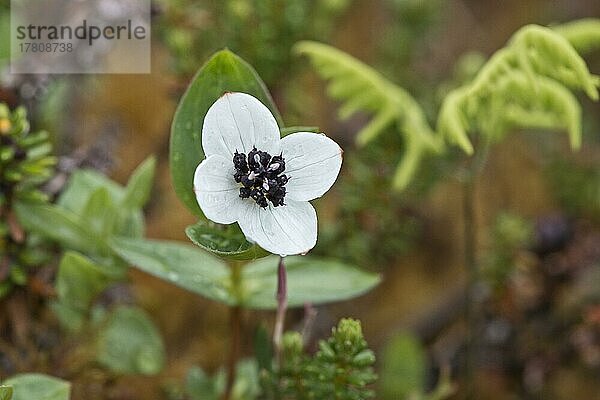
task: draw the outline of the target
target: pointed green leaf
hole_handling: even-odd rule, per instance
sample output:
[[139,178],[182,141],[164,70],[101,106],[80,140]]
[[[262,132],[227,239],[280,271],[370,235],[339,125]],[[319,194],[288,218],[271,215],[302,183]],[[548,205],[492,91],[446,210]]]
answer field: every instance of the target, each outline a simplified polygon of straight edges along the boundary
[[[66,188],[58,199],[57,206],[70,212],[78,219],[86,214],[98,223],[103,222],[105,236],[110,234],[115,235],[133,237],[142,237],[144,229],[144,220],[143,215],[139,207],[120,207],[115,210],[115,205],[125,203],[126,189],[120,185],[101,174],[91,170],[78,170],[70,178]],[[134,186],[138,188],[143,185],[141,181],[147,181],[152,165],[147,159],[134,173],[130,180],[129,190],[137,194],[130,194],[132,201],[138,194],[138,190],[133,190]],[[104,194],[97,192],[103,189],[108,195],[108,200]],[[113,207],[103,207],[102,204],[109,204]],[[99,196],[92,201],[91,196]],[[92,212],[93,207],[98,209]],[[141,187],[143,192],[145,188]],[[146,196],[142,193],[142,197]]]
[[229,270],[224,262],[209,254],[193,246],[176,242],[141,239],[131,239],[120,237],[111,240],[111,248],[123,258],[143,271],[190,291],[220,302],[231,305],[236,304],[235,297],[229,292]]
[[13,387],[13,395],[12,400],[69,400],[70,396],[70,383],[63,380],[42,374],[34,373],[27,373],[14,376],[2,383],[5,385]]
[[15,210],[20,223],[27,229],[38,233],[46,237],[59,243],[69,249],[77,250],[86,253],[100,253],[104,248],[104,243],[92,234],[88,228],[82,224],[82,220],[72,213],[56,206],[19,203],[15,204]]
[[[368,291],[380,282],[379,276],[339,262],[307,256],[285,257],[287,274],[288,296],[288,304],[292,307],[301,306],[307,303],[318,304],[344,300],[356,297]],[[268,309],[273,309],[277,306],[275,298],[277,283],[277,275],[278,257],[268,257],[249,264],[245,266],[242,272],[243,298],[243,305],[249,308]]]
[[124,195],[124,190],[120,185],[101,174],[92,170],[76,170],[70,178],[66,187],[57,200],[58,205],[78,215],[81,215],[92,193],[99,188],[105,188],[109,193],[111,198],[117,203],[121,201]]
[[54,305],[59,308],[59,316],[67,318],[61,322],[76,331],[84,318],[74,314],[86,315],[90,306],[97,295],[101,293],[110,283],[116,280],[123,279],[125,271],[108,269],[103,265],[98,264],[78,253],[68,251],[62,258],[59,265],[56,283],[56,290],[58,298],[58,303]]
[[93,191],[86,204],[81,217],[81,222],[84,223],[87,228],[96,235],[102,238],[106,238],[108,234],[115,216],[116,211],[107,189],[101,187]]
[[121,306],[110,315],[107,322],[99,332],[97,340],[96,355],[98,362],[115,373],[124,374],[135,374],[154,375],[160,372],[164,366],[165,358],[164,346],[160,335],[155,325],[145,312],[138,308]]
[[252,95],[257,98],[267,106],[275,116],[281,126],[281,118],[264,84],[254,69],[247,63],[229,50],[223,50],[214,54],[211,58],[200,70],[194,78],[180,101],[172,123],[170,145],[170,163],[172,179],[176,193],[182,202],[196,215],[203,216],[196,201],[193,191],[193,177],[195,169],[204,157],[201,141],[201,134],[204,118],[210,106],[226,92],[242,92]]
[[185,232],[189,239],[195,244],[203,249],[223,258],[238,260],[250,260],[260,258],[271,254],[258,246],[247,241],[237,224],[233,224],[222,227],[217,227],[212,224],[200,221],[197,224],[187,227]]
[[142,164],[140,164],[132,174],[125,189],[125,195],[122,204],[128,208],[142,208],[147,202],[150,196],[156,167],[156,158],[152,156],[146,159]]

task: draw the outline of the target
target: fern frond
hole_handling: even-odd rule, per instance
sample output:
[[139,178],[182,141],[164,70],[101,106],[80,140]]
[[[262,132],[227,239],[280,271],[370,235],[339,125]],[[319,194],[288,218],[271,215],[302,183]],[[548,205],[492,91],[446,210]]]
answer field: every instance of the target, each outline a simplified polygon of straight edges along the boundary
[[543,77],[536,78],[535,94],[531,95],[534,89],[529,80],[524,74],[516,71],[502,78],[497,87],[497,93],[487,112],[480,117],[487,122],[487,126],[481,128],[486,130],[492,140],[497,141],[501,139],[505,133],[514,128],[553,129],[563,129],[567,131],[572,149],[578,149],[581,144],[581,110],[577,99],[566,87],[551,79]]
[[458,88],[450,92],[445,98],[438,115],[437,128],[440,135],[448,141],[457,145],[469,155],[473,153],[474,149],[468,137],[468,133],[471,129],[468,117],[466,113],[466,101],[471,93],[472,88],[467,86]]
[[[571,145],[575,150],[581,145],[581,110],[576,98],[569,89],[582,89],[595,101],[598,97],[598,79],[590,73],[585,62],[566,38],[551,29],[535,25],[527,25],[515,33],[506,47],[496,52],[479,72],[472,82],[450,92],[444,100],[438,118],[437,128],[441,136],[461,147],[468,154],[472,154],[474,149],[467,134],[477,132],[493,141],[501,139],[508,130],[520,127],[524,128],[565,129],[569,135]],[[588,24],[585,40],[577,39],[590,44],[590,29]]]
[[519,56],[519,60],[526,71],[530,68],[541,75],[550,77],[572,88],[584,90],[588,96],[594,100],[598,100],[598,93],[593,76],[589,71],[585,62],[573,47],[568,40],[551,29],[536,25],[527,25],[515,33],[510,45],[514,47]]
[[430,126],[421,107],[407,91],[388,80],[372,68],[346,53],[328,45],[309,41],[301,41],[293,48],[296,53],[308,56],[319,75],[328,81],[328,94],[333,98],[342,102],[338,112],[341,119],[346,119],[361,110],[373,115],[371,121],[357,133],[357,145],[363,146],[372,141],[395,122],[399,133],[404,137],[406,145],[405,153],[398,167],[394,184],[395,189],[402,190],[407,185],[424,153],[431,151],[440,151],[441,145]]
[[553,30],[565,38],[575,49],[579,54],[586,54],[594,51],[600,49],[600,19],[587,18],[551,27]]

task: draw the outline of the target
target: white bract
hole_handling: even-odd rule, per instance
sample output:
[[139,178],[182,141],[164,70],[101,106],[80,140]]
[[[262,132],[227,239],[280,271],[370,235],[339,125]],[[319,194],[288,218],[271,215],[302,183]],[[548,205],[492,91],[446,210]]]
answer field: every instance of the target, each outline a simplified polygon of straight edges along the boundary
[[309,201],[322,196],[335,182],[342,164],[342,150],[334,141],[322,134],[303,132],[294,133],[282,138],[276,121],[267,107],[254,97],[243,93],[227,93],[215,102],[208,111],[204,120],[202,134],[202,145],[206,158],[197,167],[194,177],[194,189],[198,203],[206,217],[217,223],[228,224],[237,222],[247,239],[268,251],[282,256],[306,253],[315,246],[317,238],[317,215]]

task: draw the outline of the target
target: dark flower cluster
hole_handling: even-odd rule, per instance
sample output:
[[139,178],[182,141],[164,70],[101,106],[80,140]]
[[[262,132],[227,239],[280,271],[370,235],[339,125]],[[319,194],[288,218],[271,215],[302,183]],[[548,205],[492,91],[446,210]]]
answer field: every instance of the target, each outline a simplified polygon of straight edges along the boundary
[[233,161],[235,170],[234,176],[235,182],[243,184],[240,188],[240,197],[244,199],[251,198],[262,208],[267,208],[269,200],[275,207],[283,205],[286,192],[285,186],[289,179],[284,173],[285,167],[285,161],[281,155],[272,156],[266,152],[258,150],[254,147],[248,154],[236,152],[233,157]]

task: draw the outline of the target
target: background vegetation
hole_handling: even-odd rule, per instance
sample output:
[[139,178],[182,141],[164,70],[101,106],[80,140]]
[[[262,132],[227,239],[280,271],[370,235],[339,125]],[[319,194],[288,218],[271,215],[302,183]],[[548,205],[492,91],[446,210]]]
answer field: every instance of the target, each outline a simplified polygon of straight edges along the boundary
[[[48,131],[30,146],[42,146],[33,176],[22,192],[46,204],[50,212],[90,221],[83,204],[100,204],[127,214],[128,226],[96,226],[102,236],[140,236],[144,209],[146,234],[149,238],[186,240],[184,228],[196,222],[175,196],[168,169],[169,128],[178,100],[194,74],[213,52],[226,46],[253,65],[268,86],[287,125],[316,125],[345,148],[342,173],[329,195],[314,203],[319,211],[319,241],[312,254],[331,257],[381,275],[383,281],[369,293],[354,300],[316,308],[306,355],[297,351],[297,337],[286,337],[291,362],[286,371],[290,377],[311,363],[318,365],[317,342],[330,340],[331,330],[343,316],[360,319],[365,339],[377,355],[378,398],[392,399],[449,393],[450,381],[461,383],[465,353],[464,294],[468,279],[464,268],[462,187],[455,175],[462,156],[457,148],[441,158],[427,152],[410,183],[400,192],[392,191],[398,163],[405,160],[406,139],[391,125],[366,145],[356,145],[356,136],[370,121],[370,113],[358,112],[343,120],[337,117],[341,103],[328,96],[326,86],[296,44],[302,40],[317,40],[334,46],[375,68],[388,80],[406,89],[423,107],[423,119],[433,127],[446,94],[470,81],[491,53],[504,46],[513,33],[528,23],[547,25],[600,15],[600,4],[594,0],[512,1],[438,0],[220,1],[154,1],[152,71],[150,75],[76,76],[12,76],[1,72],[0,100],[10,107],[25,106],[33,132]],[[576,93],[583,110],[582,147],[571,153],[568,137],[541,129],[523,134],[517,129],[491,150],[477,180],[474,207],[481,278],[475,296],[479,313],[474,325],[479,338],[473,352],[476,392],[484,399],[543,398],[555,399],[594,398],[600,390],[600,140],[600,107],[581,93]],[[208,385],[224,385],[218,371],[227,360],[229,330],[226,307],[201,298],[137,270],[125,268],[122,256],[110,248],[78,236],[58,244],[33,234],[18,250],[18,267],[0,267],[0,379],[36,370],[72,381],[72,399],[202,399]],[[244,312],[243,323],[250,334],[242,338],[242,355],[255,354],[260,319],[272,323],[273,314],[266,311]],[[106,343],[133,329],[141,334],[130,343],[145,343],[150,352],[125,344],[133,352],[126,357]],[[94,287],[60,278],[68,268],[97,274]],[[243,399],[261,378],[247,365],[238,392]],[[591,72],[600,73],[600,48],[586,50],[584,56]],[[288,317],[288,327],[301,329],[305,312],[294,309]],[[8,25],[5,3],[0,10],[0,33]],[[147,195],[126,200],[136,184]],[[0,225],[0,236],[14,235],[10,228]],[[77,288],[91,296],[74,295],[67,288]],[[457,386],[456,399],[464,395],[464,386]],[[18,112],[14,116],[15,127],[24,117]],[[365,350],[359,340],[352,352]],[[70,250],[59,258],[58,248]],[[90,341],[96,330],[103,334]]]

